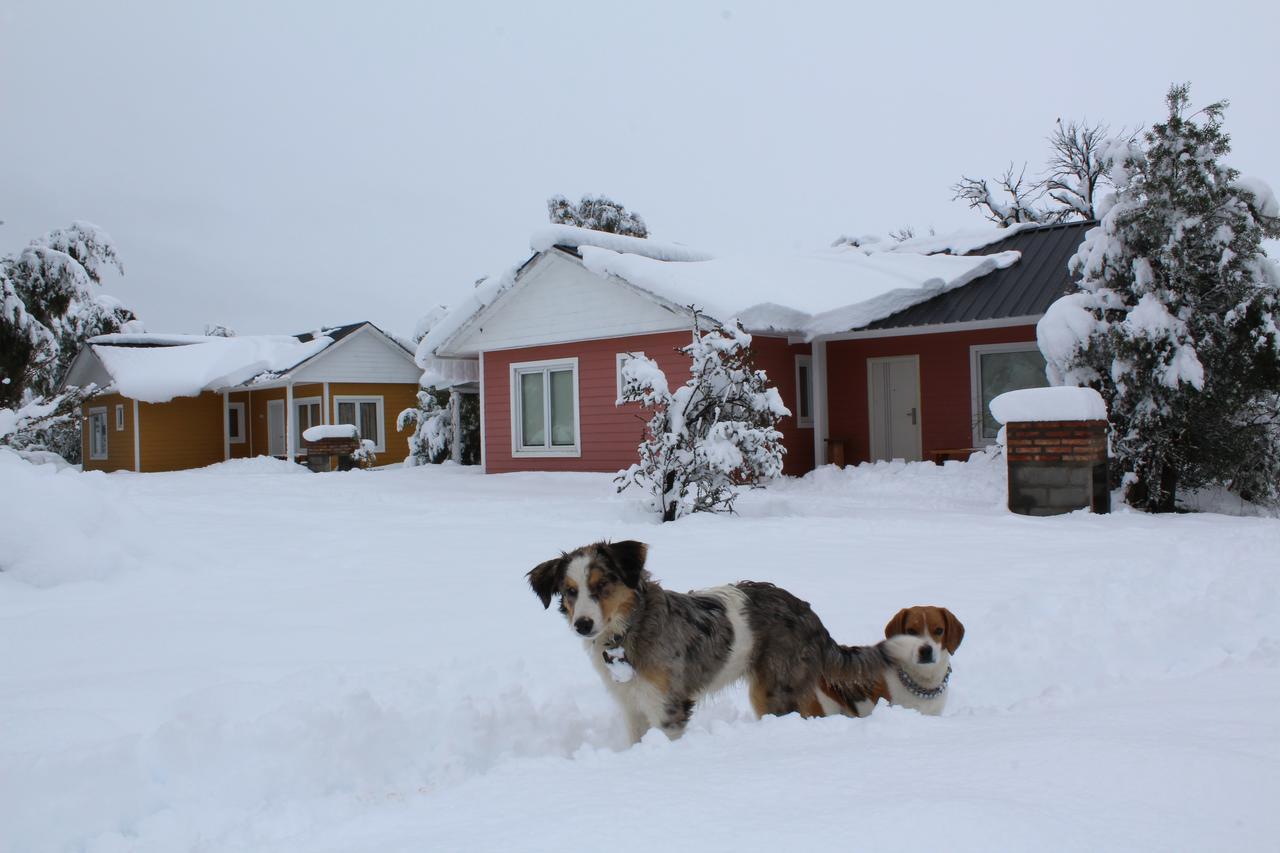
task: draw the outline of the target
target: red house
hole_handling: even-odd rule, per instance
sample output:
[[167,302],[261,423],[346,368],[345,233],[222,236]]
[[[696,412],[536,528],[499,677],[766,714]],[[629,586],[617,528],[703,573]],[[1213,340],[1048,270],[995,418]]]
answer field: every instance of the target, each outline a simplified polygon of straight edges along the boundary
[[826,462],[958,455],[995,437],[980,415],[991,397],[1008,389],[1044,384],[1043,363],[1035,346],[1034,323],[1069,284],[1065,264],[1084,234],[1082,224],[1056,226],[994,230],[957,239],[917,239],[879,251],[851,246],[781,257],[718,258],[684,247],[561,226],[534,235],[532,258],[502,276],[484,281],[424,339],[418,353],[430,383],[480,393],[482,463],[486,472],[533,470],[616,471],[634,463],[643,421],[638,405],[617,405],[620,365],[633,352],[655,358],[674,386],[688,376],[689,360],[676,350],[691,339],[691,306],[722,323],[737,318],[752,335],[756,366],[765,370],[793,413],[780,424],[787,450],[785,472],[798,475]]

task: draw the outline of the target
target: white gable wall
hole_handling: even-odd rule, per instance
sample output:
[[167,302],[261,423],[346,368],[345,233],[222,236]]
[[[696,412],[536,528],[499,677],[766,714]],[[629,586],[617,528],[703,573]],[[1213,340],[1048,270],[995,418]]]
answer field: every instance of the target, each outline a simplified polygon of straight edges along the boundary
[[291,373],[291,378],[298,382],[311,381],[374,383],[416,383],[423,372],[415,364],[411,355],[372,328],[366,326],[325,350],[310,361]]
[[687,329],[690,321],[684,314],[668,309],[619,281],[603,278],[587,270],[578,262],[552,250],[523,274],[518,284],[472,322],[449,347],[451,352],[470,353],[587,339],[597,339]]
[[64,387],[73,386],[83,388],[91,384],[97,385],[99,389],[105,388],[112,384],[113,379],[98,358],[93,353],[90,347],[84,346],[73,361],[62,383]]

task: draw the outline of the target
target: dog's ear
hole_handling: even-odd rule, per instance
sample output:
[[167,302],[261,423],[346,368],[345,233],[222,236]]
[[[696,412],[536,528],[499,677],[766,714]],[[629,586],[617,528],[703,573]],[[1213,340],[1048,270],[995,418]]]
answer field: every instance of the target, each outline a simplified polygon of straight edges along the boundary
[[885,635],[886,639],[905,633],[908,616],[908,609],[904,608],[897,613],[887,624],[885,628]]
[[629,587],[636,588],[639,584],[643,574],[648,547],[646,543],[632,540],[609,543],[602,546],[608,551],[617,569],[624,584]]
[[964,626],[952,612],[945,608],[939,608],[944,620],[944,630],[943,645],[949,654],[954,654],[964,638]]
[[557,591],[563,579],[566,569],[564,555],[544,562],[526,574],[530,585],[540,599],[545,609],[549,607],[552,597]]

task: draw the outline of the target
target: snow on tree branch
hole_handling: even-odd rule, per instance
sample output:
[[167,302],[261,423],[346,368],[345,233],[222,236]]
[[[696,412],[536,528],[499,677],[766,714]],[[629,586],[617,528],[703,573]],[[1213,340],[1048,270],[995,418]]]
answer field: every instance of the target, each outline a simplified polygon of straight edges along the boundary
[[620,492],[633,485],[645,492],[647,505],[669,522],[692,512],[733,512],[733,503],[743,487],[753,488],[781,474],[785,450],[776,424],[789,413],[764,371],[751,367],[751,336],[738,323],[731,327],[708,323],[696,309],[691,307],[694,318],[694,342],[680,350],[692,360],[690,380],[671,392],[665,374],[652,359],[637,355],[625,360],[622,370],[622,393],[617,403],[639,403],[651,412],[639,448],[640,461],[614,478]]

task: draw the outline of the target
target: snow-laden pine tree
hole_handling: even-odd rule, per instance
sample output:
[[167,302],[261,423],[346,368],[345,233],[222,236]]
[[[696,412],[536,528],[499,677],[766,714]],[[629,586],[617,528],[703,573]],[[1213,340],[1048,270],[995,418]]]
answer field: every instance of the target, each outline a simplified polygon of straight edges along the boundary
[[[413,428],[408,440],[409,454],[404,464],[410,466],[438,464],[451,457],[453,437],[452,423],[454,414],[452,406],[457,405],[456,397],[448,392],[429,387],[420,387],[417,393],[417,406],[401,411],[397,419],[397,431]],[[433,328],[449,314],[444,305],[436,305],[417,320],[411,341],[420,350],[414,359],[425,369],[427,354],[421,351],[422,342]],[[428,376],[424,374],[423,380],[428,382]]]
[[88,337],[120,330],[136,320],[132,312],[99,290],[105,270],[112,267],[123,272],[113,241],[100,229],[88,223],[78,222],[33,241],[17,255],[0,259],[0,407],[13,408],[31,395],[48,395],[57,387],[70,363]]
[[412,466],[441,463],[450,457],[453,438],[453,408],[456,398],[448,393],[420,387],[417,393],[418,406],[401,411],[397,420],[397,431],[403,431],[412,425],[413,431],[408,440],[410,453],[405,462],[405,466]]
[[628,212],[624,206],[603,195],[594,196],[587,194],[576,205],[561,195],[552,196],[547,203],[549,220],[554,224],[566,224],[593,230],[640,238],[648,238],[648,231],[644,221],[639,214]]
[[750,346],[752,338],[738,323],[730,327],[707,322],[694,310],[694,339],[680,350],[691,359],[691,379],[672,393],[664,373],[652,359],[638,355],[625,360],[622,370],[622,389],[618,403],[637,402],[652,410],[639,445],[640,461],[615,477],[619,493],[633,484],[647,493],[647,504],[667,522],[692,512],[730,512],[742,487],[755,487],[781,474],[785,450],[776,424],[789,413],[764,371],[753,369]]
[[1127,482],[1126,501],[1149,511],[1173,511],[1178,492],[1211,484],[1228,485],[1254,498],[1275,499],[1280,468],[1280,315],[1280,269],[1263,253],[1262,239],[1280,237],[1280,205],[1266,183],[1241,177],[1220,161],[1230,149],[1222,124],[1225,101],[1190,113],[1188,85],[1179,85],[1167,93],[1168,117],[1145,134],[1142,144],[1122,139],[1110,149],[1116,192],[1104,203],[1099,227],[1091,230],[1070,264],[1079,279],[1078,290],[1053,304],[1040,323],[1038,337],[1052,383],[1095,386],[1106,398],[1113,429],[1113,453]]

